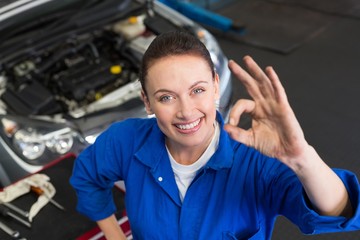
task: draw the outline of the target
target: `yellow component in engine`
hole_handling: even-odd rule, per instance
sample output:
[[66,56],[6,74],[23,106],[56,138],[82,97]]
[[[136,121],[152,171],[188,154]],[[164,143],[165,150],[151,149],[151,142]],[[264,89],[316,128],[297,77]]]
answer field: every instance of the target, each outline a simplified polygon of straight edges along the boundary
[[133,24],[139,23],[138,22],[138,18],[135,16],[130,17],[128,19],[128,23]]
[[122,67],[119,65],[115,65],[110,68],[110,72],[115,75],[120,74],[122,71]]
[[95,94],[95,100],[98,100],[102,98],[104,96],[102,94],[98,92],[98,93]]

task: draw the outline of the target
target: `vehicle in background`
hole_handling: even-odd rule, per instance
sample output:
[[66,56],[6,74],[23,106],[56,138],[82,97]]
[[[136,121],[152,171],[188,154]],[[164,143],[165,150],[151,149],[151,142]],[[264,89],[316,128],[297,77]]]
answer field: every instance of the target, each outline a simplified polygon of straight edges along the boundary
[[210,52],[220,78],[220,98],[218,109],[226,119],[231,103],[232,90],[230,72],[227,66],[227,60],[214,37],[204,28],[175,11],[157,1],[103,0],[21,0],[13,1],[0,2],[0,186],[6,186],[32,173],[39,171],[45,166],[66,156],[76,155],[95,140],[98,135],[108,127],[111,123],[132,117],[148,117],[140,97],[141,86],[138,80],[139,65],[144,52],[155,36],[165,31],[182,30],[194,34],[205,44]]

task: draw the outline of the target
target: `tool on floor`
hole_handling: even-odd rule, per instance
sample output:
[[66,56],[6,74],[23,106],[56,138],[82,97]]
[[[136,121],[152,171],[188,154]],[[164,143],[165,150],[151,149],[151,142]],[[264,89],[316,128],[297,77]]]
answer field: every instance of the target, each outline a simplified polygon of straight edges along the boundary
[[20,233],[18,231],[14,230],[1,221],[0,222],[0,229],[10,236],[14,239],[18,239],[19,236],[20,238]]
[[39,187],[31,186],[31,191],[32,191],[39,195],[43,195],[48,198],[50,203],[51,203],[58,208],[64,211],[65,211],[65,208],[60,204],[50,197],[46,195],[44,191]]
[[4,216],[8,216],[20,223],[30,228],[31,228],[31,224],[27,221],[21,218],[15,214],[11,212],[8,208],[3,205],[0,204],[0,214]]
[[9,202],[3,202],[2,204],[6,206],[8,208],[12,210],[17,213],[26,218],[28,218],[29,214],[29,212],[27,211],[25,211],[21,209],[15,205]]

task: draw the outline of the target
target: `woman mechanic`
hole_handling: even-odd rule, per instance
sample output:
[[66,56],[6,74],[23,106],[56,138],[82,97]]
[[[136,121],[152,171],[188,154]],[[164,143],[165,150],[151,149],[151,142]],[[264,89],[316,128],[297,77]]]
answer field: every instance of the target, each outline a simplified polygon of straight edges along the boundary
[[[273,68],[268,66],[264,71],[248,56],[243,58],[244,69],[233,61],[229,61],[229,68],[245,87],[252,99],[241,99],[234,106],[230,114],[229,123],[224,123],[222,117],[216,110],[215,102],[219,99],[219,79],[207,49],[199,40],[184,32],[171,32],[157,36],[144,55],[141,70],[142,97],[148,114],[155,114],[156,118],[126,120],[114,124],[97,138],[96,142],[81,153],[76,161],[70,182],[78,194],[78,211],[97,222],[107,239],[126,239],[114,217],[115,208],[111,192],[114,182],[124,180],[126,188],[126,207],[134,239],[257,239],[265,240],[270,239],[276,217],[283,214],[307,234],[353,230],[360,229],[359,199],[360,195],[358,180],[350,171],[330,169],[306,140],[299,124],[289,104],[284,90]],[[252,124],[251,129],[242,129],[237,126],[243,113],[251,114]]]

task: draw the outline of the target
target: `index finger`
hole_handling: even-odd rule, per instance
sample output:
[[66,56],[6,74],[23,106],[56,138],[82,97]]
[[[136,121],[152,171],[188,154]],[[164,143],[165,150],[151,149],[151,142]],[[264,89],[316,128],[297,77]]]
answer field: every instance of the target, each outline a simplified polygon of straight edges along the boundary
[[229,115],[229,124],[233,126],[237,126],[239,124],[241,116],[244,113],[249,113],[253,111],[255,107],[255,105],[254,101],[246,99],[241,99],[237,101],[232,108]]
[[[234,73],[237,77],[244,85],[249,94],[255,99],[269,98],[273,98],[276,90],[271,79],[272,75],[269,76],[268,73],[270,71],[262,70],[261,67],[249,56],[245,56],[243,59],[246,70],[242,69],[243,72],[239,71],[236,66],[230,66]],[[244,74],[244,71],[246,74],[241,76],[240,74]]]
[[232,73],[245,87],[250,96],[255,99],[255,98],[259,98],[261,97],[261,93],[256,83],[250,74],[246,71],[237,63],[233,60],[229,60],[228,66]]

